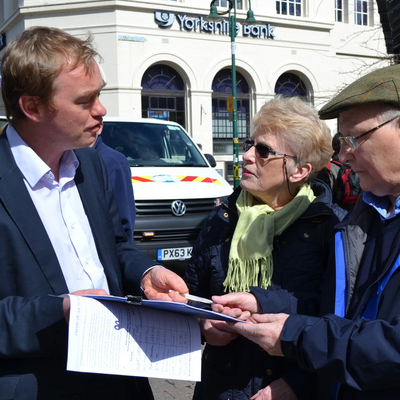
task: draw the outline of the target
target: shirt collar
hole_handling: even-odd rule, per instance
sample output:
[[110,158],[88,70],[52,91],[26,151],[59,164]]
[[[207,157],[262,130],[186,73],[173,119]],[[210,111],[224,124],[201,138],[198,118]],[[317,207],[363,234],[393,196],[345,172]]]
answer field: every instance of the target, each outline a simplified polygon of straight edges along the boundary
[[[42,178],[44,177],[48,179],[50,177],[54,178],[49,166],[26,144],[13,127],[13,126],[9,124],[6,129],[6,133],[15,162],[28,183],[31,187],[35,187]],[[66,150],[61,158],[60,169],[60,179],[64,176],[70,176],[74,177],[76,169],[79,165],[79,162],[75,154],[72,150]]]
[[390,201],[388,196],[377,196],[370,192],[363,192],[363,201],[377,210],[382,220],[390,219],[396,217],[400,212],[400,197],[397,198],[394,205],[394,211],[391,215],[387,217],[387,211],[390,205]]

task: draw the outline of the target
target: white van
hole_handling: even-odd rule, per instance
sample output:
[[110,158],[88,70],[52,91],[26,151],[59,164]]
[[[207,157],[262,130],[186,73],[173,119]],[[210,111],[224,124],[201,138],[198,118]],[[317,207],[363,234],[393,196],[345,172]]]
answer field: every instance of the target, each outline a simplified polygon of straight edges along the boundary
[[136,205],[136,218],[134,230],[134,239],[138,246],[152,259],[159,262],[178,273],[182,274],[191,255],[193,245],[205,219],[213,208],[232,193],[232,188],[215,169],[215,161],[212,155],[203,154],[182,127],[178,123],[156,119],[134,119],[119,117],[104,117],[103,142],[126,156],[130,164]]

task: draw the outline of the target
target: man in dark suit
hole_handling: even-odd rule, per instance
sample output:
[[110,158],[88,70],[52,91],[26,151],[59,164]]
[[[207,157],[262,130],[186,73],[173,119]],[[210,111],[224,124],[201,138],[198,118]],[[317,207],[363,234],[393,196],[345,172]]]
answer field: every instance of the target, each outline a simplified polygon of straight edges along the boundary
[[67,323],[69,316],[69,298],[49,296],[70,293],[81,295],[88,293],[117,295],[140,294],[141,286],[148,298],[181,301],[185,300],[175,292],[188,292],[182,279],[171,271],[156,265],[127,240],[104,164],[96,151],[87,147],[94,143],[102,126],[102,118],[106,112],[98,98],[104,84],[90,39],[80,40],[58,29],[33,26],[9,44],[2,59],[2,93],[7,115],[10,123],[0,137],[0,358],[0,398],[20,399],[153,399],[147,379],[66,372],[67,336]]
[[93,146],[94,149],[98,151],[105,164],[118,206],[123,226],[129,241],[133,239],[136,212],[134,195],[132,183],[132,175],[129,163],[126,157],[121,153],[106,145],[102,140],[101,135],[99,135]]

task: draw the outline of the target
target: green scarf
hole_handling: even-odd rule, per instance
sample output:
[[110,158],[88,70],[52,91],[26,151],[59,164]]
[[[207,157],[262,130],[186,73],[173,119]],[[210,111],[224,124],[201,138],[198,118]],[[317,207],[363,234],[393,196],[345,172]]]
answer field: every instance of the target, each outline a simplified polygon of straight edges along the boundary
[[276,211],[266,204],[258,204],[252,195],[247,190],[242,190],[236,203],[239,219],[233,236],[230,250],[228,272],[224,283],[225,291],[233,292],[244,291],[248,292],[250,286],[257,286],[265,289],[270,285],[273,272],[273,261],[272,254],[274,237],[279,235],[303,214],[314,199],[314,194],[309,184],[303,186],[293,200],[281,209]]

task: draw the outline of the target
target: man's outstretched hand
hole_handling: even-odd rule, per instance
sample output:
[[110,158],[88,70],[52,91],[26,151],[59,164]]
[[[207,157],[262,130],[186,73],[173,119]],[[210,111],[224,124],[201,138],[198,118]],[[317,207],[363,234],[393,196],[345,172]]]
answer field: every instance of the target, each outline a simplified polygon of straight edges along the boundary
[[151,269],[143,276],[141,285],[147,298],[150,300],[175,301],[176,302],[187,303],[187,300],[178,294],[181,293],[188,293],[189,291],[183,279],[175,273],[163,267],[155,267]]

